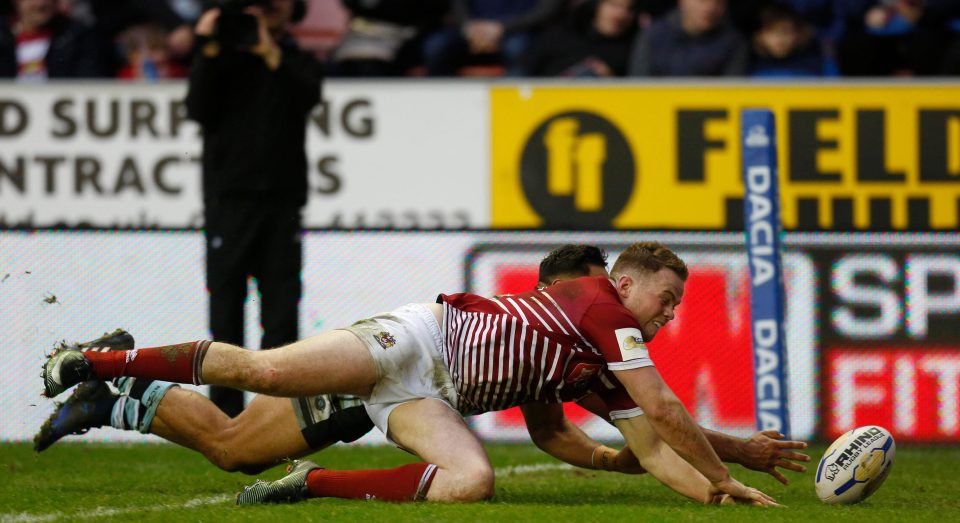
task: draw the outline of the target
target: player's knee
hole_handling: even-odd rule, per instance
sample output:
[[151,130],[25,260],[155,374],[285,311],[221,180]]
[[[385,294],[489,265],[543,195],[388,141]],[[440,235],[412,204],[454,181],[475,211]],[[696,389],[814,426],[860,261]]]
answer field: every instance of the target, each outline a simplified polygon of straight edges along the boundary
[[227,472],[234,472],[241,471],[248,474],[255,474],[267,468],[253,460],[249,459],[250,451],[247,447],[250,441],[241,424],[237,422],[237,418],[232,418],[226,423],[222,424],[209,440],[207,446],[204,450],[204,454],[212,464]]
[[272,465],[261,463],[255,460],[248,459],[244,454],[228,446],[219,446],[205,453],[209,461],[218,468],[226,472],[241,472],[245,474],[252,475],[262,472]]
[[461,470],[458,475],[459,488],[455,496],[455,501],[481,501],[491,499],[494,494],[494,473],[491,467],[486,464],[478,465]]
[[213,465],[222,470],[228,472],[235,472],[241,470],[244,465],[241,461],[237,459],[235,455],[226,448],[221,446],[215,446],[204,453],[207,458]]

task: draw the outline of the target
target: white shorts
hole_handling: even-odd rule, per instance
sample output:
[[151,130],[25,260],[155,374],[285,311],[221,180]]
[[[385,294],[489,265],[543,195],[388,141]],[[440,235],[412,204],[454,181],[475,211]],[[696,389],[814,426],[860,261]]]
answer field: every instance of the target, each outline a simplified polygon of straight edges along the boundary
[[356,335],[367,347],[376,364],[378,380],[370,396],[361,398],[368,414],[373,422],[389,439],[388,420],[393,410],[401,404],[418,399],[429,398],[439,399],[456,411],[457,405],[457,395],[448,370],[442,358],[441,352],[443,345],[441,330],[432,311],[423,304],[409,304],[388,313],[381,313],[371,318],[359,321],[344,329]]

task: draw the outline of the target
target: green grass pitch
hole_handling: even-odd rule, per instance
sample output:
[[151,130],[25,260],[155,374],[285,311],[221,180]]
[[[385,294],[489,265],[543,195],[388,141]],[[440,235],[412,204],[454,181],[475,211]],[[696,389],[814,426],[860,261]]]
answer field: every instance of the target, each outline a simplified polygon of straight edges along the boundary
[[[760,487],[787,506],[783,509],[701,506],[672,493],[651,478],[564,468],[531,445],[489,445],[487,449],[498,472],[495,500],[477,504],[395,504],[373,501],[313,500],[293,505],[236,507],[232,495],[254,479],[248,475],[220,472],[199,455],[167,444],[116,445],[62,443],[38,455],[26,444],[0,444],[0,522],[81,521],[284,521],[405,522],[492,521],[512,523],[606,522],[621,521],[762,521],[768,523],[783,521],[880,521],[885,522],[928,521],[942,523],[960,518],[960,493],[954,476],[960,464],[960,447],[898,448],[893,472],[881,489],[863,504],[851,506],[827,506],[819,502],[813,490],[813,467],[806,474],[788,473],[793,483],[786,488],[768,476],[732,466],[733,474],[746,483]],[[313,459],[330,468],[390,467],[413,461],[412,457],[391,447],[341,447],[318,453]],[[267,480],[282,476],[281,466],[258,475]],[[821,456],[824,446],[814,447],[809,454],[816,460]]]

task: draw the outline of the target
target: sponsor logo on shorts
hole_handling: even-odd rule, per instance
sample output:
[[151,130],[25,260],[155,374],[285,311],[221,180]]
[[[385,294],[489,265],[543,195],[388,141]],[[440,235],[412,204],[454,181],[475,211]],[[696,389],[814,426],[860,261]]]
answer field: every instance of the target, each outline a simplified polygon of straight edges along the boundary
[[641,332],[635,328],[615,329],[615,336],[618,342],[622,358],[625,361],[648,357],[648,352],[643,340]]
[[396,340],[394,336],[390,333],[385,331],[381,331],[373,336],[376,341],[385,349],[388,349],[396,344]]

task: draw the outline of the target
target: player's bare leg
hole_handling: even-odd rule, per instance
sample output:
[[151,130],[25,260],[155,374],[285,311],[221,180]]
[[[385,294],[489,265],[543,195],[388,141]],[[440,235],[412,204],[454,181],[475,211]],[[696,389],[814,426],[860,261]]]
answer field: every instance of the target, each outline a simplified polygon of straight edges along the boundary
[[[350,441],[370,429],[362,421],[369,423],[365,415],[348,414],[339,418],[321,421],[327,428],[310,425],[311,435],[301,432],[300,420],[289,399],[262,395],[255,398],[242,414],[231,420],[203,395],[163,383],[164,372],[176,372],[182,378],[196,371],[188,365],[185,374],[183,368],[191,347],[195,350],[199,342],[149,349],[96,353],[110,370],[118,370],[116,364],[111,368],[110,357],[120,356],[119,361],[138,365],[144,379],[137,384],[158,384],[146,387],[154,393],[128,398],[107,394],[103,397],[79,398],[94,406],[104,403],[104,419],[84,426],[98,427],[108,423],[119,429],[153,433],[178,444],[201,452],[214,464],[226,470],[242,470],[251,474],[289,458],[296,458],[340,440]],[[262,359],[268,374],[284,376],[305,371],[302,375],[276,381],[284,386],[274,390],[275,395],[293,391],[303,382],[315,391],[314,384],[329,388],[341,386],[343,376],[359,375],[367,384],[374,381],[373,362],[365,346],[351,332],[334,331],[273,351],[254,352],[223,344],[214,344],[212,362],[216,364],[220,351],[225,352],[220,364],[241,366],[248,364],[254,369]],[[311,362],[337,362],[321,373]],[[152,409],[136,408],[148,395],[154,403]],[[63,436],[45,438],[41,450]],[[80,355],[77,350],[64,350],[63,354]],[[345,387],[354,390],[370,389],[363,386]],[[254,370],[243,376],[258,375]],[[125,404],[117,399],[130,399]],[[321,420],[312,418],[310,424]],[[369,377],[363,379],[365,369]]]
[[150,432],[170,441],[202,453],[211,463],[226,471],[242,471],[249,474],[260,472],[285,460],[304,456],[319,449],[310,447],[302,435],[290,399],[257,395],[237,417],[230,418],[206,397],[196,392],[180,388],[174,388],[169,390],[159,405]]
[[276,396],[296,397],[330,393],[346,393],[361,396],[369,395],[378,378],[374,361],[363,342],[352,333],[342,330],[335,330],[315,336],[270,351],[251,351],[227,344],[214,342],[210,347],[202,366],[202,379],[204,383],[223,385]]
[[92,378],[103,379],[126,376],[183,383],[223,385],[275,396],[297,397],[339,392],[368,396],[379,377],[372,357],[361,340],[348,331],[330,331],[283,347],[267,351],[251,351],[230,344],[214,342],[195,342],[152,348],[102,353],[82,353],[78,351],[64,350],[51,355],[43,370],[46,394],[52,398],[75,384]]
[[492,468],[482,446],[458,414],[441,401],[434,399],[421,399],[400,405],[391,414],[389,420],[390,437],[400,445],[423,459],[424,463],[413,463],[392,469],[339,471],[323,469],[311,461],[296,462],[288,470],[287,476],[275,481],[258,481],[237,495],[238,505],[280,502],[296,502],[312,497],[331,497],[355,499],[379,499],[387,501],[411,501],[425,499],[436,501],[474,501],[488,499],[493,495],[494,478]]
[[461,415],[439,400],[423,399],[399,405],[389,416],[389,435],[394,441],[426,462],[437,466],[437,471],[427,495],[429,501],[477,501],[491,498],[494,493],[494,472],[484,449],[474,433],[468,428]]

